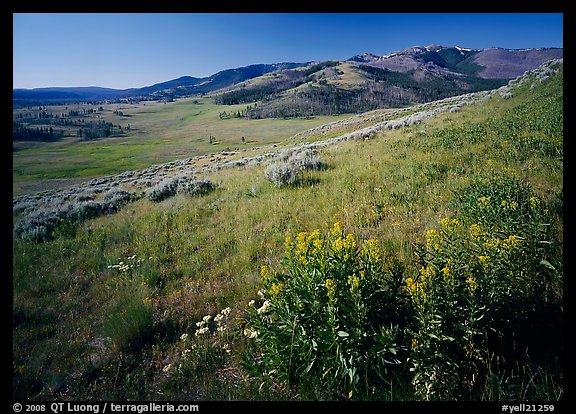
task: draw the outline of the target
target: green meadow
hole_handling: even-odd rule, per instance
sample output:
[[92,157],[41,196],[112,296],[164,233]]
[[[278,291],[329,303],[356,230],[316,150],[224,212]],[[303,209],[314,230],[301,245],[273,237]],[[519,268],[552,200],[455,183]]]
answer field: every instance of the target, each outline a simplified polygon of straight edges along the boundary
[[[246,105],[225,106],[213,104],[209,98],[188,98],[170,102],[143,102],[136,104],[116,104],[102,105],[103,109],[87,116],[91,120],[103,120],[125,128],[122,136],[103,138],[83,142],[76,137],[64,137],[61,141],[40,143],[20,142],[14,143],[13,160],[13,186],[16,193],[26,191],[27,185],[36,184],[41,180],[48,184],[51,178],[86,178],[119,173],[175,160],[224,151],[247,149],[281,143],[297,133],[345,117],[341,116],[326,117],[322,116],[306,119],[273,119],[251,120],[220,116],[224,112],[231,114],[245,109]],[[65,110],[62,106],[47,106],[47,112],[60,113],[90,107],[96,109],[101,105],[68,105]],[[21,109],[15,113],[26,112]]]
[[[202,196],[177,195],[157,203],[143,197],[116,212],[78,224],[62,222],[51,239],[40,243],[13,240],[13,398],[20,400],[486,400],[556,401],[564,397],[561,342],[563,282],[563,70],[545,82],[517,87],[509,100],[495,94],[489,100],[432,117],[421,124],[377,133],[372,139],[342,142],[318,151],[327,168],[303,171],[294,184],[277,187],[264,177],[264,164],[205,173],[216,189]],[[282,143],[297,132],[337,119],[321,117],[305,120],[263,120],[219,119],[219,111],[241,109],[212,105],[208,99],[184,100],[165,104],[125,105],[123,123],[131,123],[130,136],[87,142],[56,142],[14,152],[14,186],[28,180],[110,174],[161,162],[221,150]],[[111,107],[102,116],[114,117]]]

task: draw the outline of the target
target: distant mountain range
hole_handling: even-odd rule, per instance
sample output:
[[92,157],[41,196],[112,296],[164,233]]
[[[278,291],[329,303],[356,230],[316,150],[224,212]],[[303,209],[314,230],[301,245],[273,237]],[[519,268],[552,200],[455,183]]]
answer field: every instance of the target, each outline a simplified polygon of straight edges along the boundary
[[466,74],[488,79],[510,79],[519,76],[528,70],[533,69],[547,60],[563,57],[563,49],[559,48],[508,49],[499,48],[473,49],[456,46],[448,47],[437,45],[424,46],[416,46],[382,56],[366,53],[354,56],[348,60],[404,73],[414,70],[423,70],[438,74],[451,75]]
[[14,106],[43,104],[128,99],[170,99],[186,96],[212,95],[217,103],[228,104],[238,104],[245,103],[251,106],[240,115],[247,117],[287,117],[364,111],[378,108],[404,105],[417,102],[423,102],[469,92],[494,88],[504,84],[509,80],[539,66],[544,61],[563,57],[563,48],[504,49],[500,48],[474,49],[457,46],[428,45],[411,47],[385,55],[362,53],[341,61],[324,61],[296,63],[257,64],[239,68],[225,70],[204,78],[186,76],[141,88],[134,88],[121,90],[95,87],[57,87],[13,90]]
[[26,89],[13,89],[13,100],[18,103],[26,104],[26,101],[34,101],[34,104],[55,102],[90,101],[136,97],[147,99],[174,97],[207,93],[245,80],[254,78],[276,70],[288,69],[305,65],[305,63],[279,63],[275,64],[257,64],[239,68],[225,70],[208,77],[201,78],[186,76],[140,88],[120,89],[103,88],[94,86],[88,87],[53,87]]

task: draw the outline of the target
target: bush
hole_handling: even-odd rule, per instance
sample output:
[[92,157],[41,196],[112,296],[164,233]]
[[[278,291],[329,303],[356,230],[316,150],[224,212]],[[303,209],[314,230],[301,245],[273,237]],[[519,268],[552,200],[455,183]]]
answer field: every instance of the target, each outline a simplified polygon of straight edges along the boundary
[[187,181],[182,181],[179,183],[178,192],[192,196],[200,196],[209,193],[215,189],[215,185],[211,181],[207,180],[189,180]]
[[300,168],[295,164],[288,162],[281,161],[269,164],[266,169],[264,173],[265,177],[273,183],[276,187],[280,187],[286,185],[292,185],[296,183],[298,179],[300,171]]
[[147,198],[152,201],[157,202],[163,201],[165,199],[173,196],[176,194],[178,183],[178,179],[166,179],[148,190],[146,194]]
[[183,176],[176,176],[176,177],[165,180],[148,190],[147,195],[148,199],[155,202],[159,202],[167,198],[172,197],[178,193],[194,196],[200,196],[208,193],[215,189],[215,185],[209,180],[200,180]]
[[561,254],[554,245],[549,229],[551,220],[543,203],[525,184],[510,176],[495,174],[490,177],[477,180],[456,197],[455,204],[461,213],[455,218],[444,218],[438,227],[427,231],[425,244],[420,254],[419,273],[406,279],[406,290],[410,297],[416,324],[411,338],[413,383],[418,396],[427,400],[440,399],[466,398],[483,386],[491,361],[495,358],[518,362],[522,360],[530,349],[532,356],[542,350],[553,353],[559,349],[561,326],[561,299],[562,295]]
[[24,240],[39,242],[51,237],[52,231],[58,224],[62,220],[66,219],[66,211],[55,209],[39,209],[29,214],[14,224],[13,231],[13,235]]
[[401,306],[401,278],[383,271],[381,257],[382,253],[375,239],[361,241],[351,234],[345,235],[339,223],[323,237],[318,230],[311,233],[301,232],[294,241],[290,236],[285,240],[286,254],[284,261],[285,273],[272,273],[267,266],[263,266],[261,275],[264,289],[258,302],[253,301],[249,307],[250,319],[244,331],[245,336],[255,339],[261,350],[262,365],[266,373],[291,382],[297,382],[317,392],[332,391],[349,395],[372,390],[385,383],[391,367],[399,363],[403,351],[400,342],[400,329],[393,323],[393,316]]
[[328,166],[315,151],[311,149],[306,149],[301,151],[289,152],[280,156],[280,161],[270,163],[267,167],[264,173],[265,177],[273,183],[277,187],[296,184],[300,178],[301,171],[310,170],[323,170]]
[[[71,235],[76,228],[78,223],[98,216],[104,214],[114,213],[121,207],[135,198],[132,194],[123,190],[113,189],[105,193],[101,201],[90,200],[68,204],[56,209],[45,208],[41,208],[21,218],[13,227],[13,235],[18,238],[29,241],[41,242],[64,234]],[[67,228],[63,229],[63,222]]]

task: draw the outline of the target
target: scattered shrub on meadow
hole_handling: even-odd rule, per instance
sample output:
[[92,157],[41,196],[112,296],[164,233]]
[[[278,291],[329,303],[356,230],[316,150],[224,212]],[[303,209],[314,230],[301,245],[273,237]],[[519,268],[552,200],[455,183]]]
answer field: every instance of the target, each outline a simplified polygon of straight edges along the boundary
[[[82,197],[87,201],[76,202],[65,204],[62,198],[61,207],[55,208],[40,208],[23,217],[13,225],[13,235],[24,240],[39,242],[52,238],[63,232],[61,231],[53,232],[59,226],[74,226],[78,223],[98,216],[104,214],[110,214],[115,212],[121,207],[134,199],[134,195],[124,190],[116,189],[111,189],[104,194],[101,200],[96,201],[87,197]],[[69,234],[70,230],[63,233]]]
[[273,183],[277,187],[296,184],[299,180],[301,171],[310,170],[323,170],[328,166],[317,153],[317,152],[309,147],[304,149],[283,152],[278,156],[279,161],[269,163],[264,172],[265,177]]
[[299,176],[300,170],[296,165],[289,162],[283,161],[278,162],[270,163],[266,168],[264,173],[265,177],[273,183],[276,187],[280,187],[286,185],[291,185],[295,184]]
[[190,180],[180,180],[178,188],[178,192],[192,196],[200,196],[209,193],[215,189],[215,185],[209,180],[204,180],[192,179]]
[[198,196],[206,194],[215,189],[215,185],[209,180],[201,180],[184,176],[177,176],[164,180],[147,191],[146,195],[148,199],[155,202],[159,202],[167,198],[172,197],[178,193],[194,196]]
[[15,223],[13,229],[13,233],[15,237],[28,241],[34,241],[38,242],[46,239],[50,237],[53,230],[58,224],[62,220],[66,218],[66,213],[64,210],[54,209],[39,209],[29,214]]

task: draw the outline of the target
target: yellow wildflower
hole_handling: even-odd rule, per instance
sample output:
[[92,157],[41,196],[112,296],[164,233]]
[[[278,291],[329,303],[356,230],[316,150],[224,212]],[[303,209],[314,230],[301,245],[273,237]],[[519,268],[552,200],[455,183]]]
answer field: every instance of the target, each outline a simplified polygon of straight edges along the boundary
[[285,285],[284,283],[273,283],[270,289],[270,293],[271,297],[274,297],[280,294],[283,289]]
[[354,275],[348,277],[348,282],[350,285],[350,292],[352,293],[359,290],[359,280],[358,276]]
[[471,225],[469,229],[470,233],[472,236],[477,238],[481,236],[483,233],[481,227],[477,224],[475,223]]
[[291,251],[294,247],[294,243],[293,239],[290,235],[286,237],[284,243],[285,248],[287,251]]
[[321,250],[323,246],[323,242],[322,239],[316,239],[313,241],[313,245],[315,249],[316,250],[314,251]]
[[486,207],[490,202],[490,197],[482,196],[477,199],[478,203],[479,203],[484,207]]
[[471,276],[466,279],[467,288],[470,295],[471,296],[473,296],[476,290],[479,286],[475,277]]
[[369,239],[364,241],[362,248],[363,252],[370,258],[376,260],[380,260],[381,256],[381,251],[380,249],[378,240],[373,239]]
[[442,227],[448,232],[452,232],[460,225],[460,221],[456,219],[452,219],[448,217],[444,218],[439,222]]
[[336,297],[336,284],[333,280],[329,278],[325,280],[325,285],[327,289],[327,295],[331,303],[336,302],[337,298]]
[[487,249],[496,249],[499,247],[500,243],[500,239],[496,238],[491,238],[483,243],[483,246]]
[[420,274],[425,278],[428,277],[428,278],[432,277],[436,275],[436,272],[433,265],[432,264],[428,264],[426,267],[422,267],[420,270]]
[[266,265],[262,265],[260,275],[261,273],[261,278],[262,282],[266,283],[271,275],[269,267]]
[[482,255],[478,256],[479,261],[482,263],[486,263],[490,260],[490,256],[485,255]]
[[333,228],[331,231],[331,234],[335,236],[341,236],[342,234],[342,226],[340,222],[338,221],[334,223]]
[[440,236],[438,232],[434,229],[428,229],[426,233],[426,244],[428,248],[438,249],[439,247]]
[[521,242],[521,240],[518,236],[512,235],[509,236],[509,237],[502,241],[502,245],[503,249],[508,250],[518,247]]

